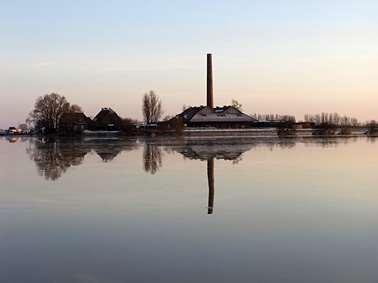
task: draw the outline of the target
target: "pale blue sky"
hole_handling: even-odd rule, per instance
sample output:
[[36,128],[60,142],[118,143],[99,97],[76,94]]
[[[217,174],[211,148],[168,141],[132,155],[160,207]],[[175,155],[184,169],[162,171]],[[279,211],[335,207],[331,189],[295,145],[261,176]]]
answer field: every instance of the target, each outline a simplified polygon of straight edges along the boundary
[[220,105],[230,103],[232,98],[239,99],[246,113],[292,113],[301,118],[305,112],[335,111],[356,116],[361,119],[378,119],[378,84],[376,67],[378,63],[378,2],[372,1],[145,1],[0,1],[0,73],[0,128],[23,121],[38,96],[51,92],[57,92],[67,97],[69,101],[81,105],[87,114],[93,116],[101,106],[110,106],[125,117],[141,118],[141,98],[143,93],[153,88],[162,98],[166,114],[174,114],[181,110],[183,104],[196,105],[205,104],[205,54],[212,51],[214,59],[215,102]]

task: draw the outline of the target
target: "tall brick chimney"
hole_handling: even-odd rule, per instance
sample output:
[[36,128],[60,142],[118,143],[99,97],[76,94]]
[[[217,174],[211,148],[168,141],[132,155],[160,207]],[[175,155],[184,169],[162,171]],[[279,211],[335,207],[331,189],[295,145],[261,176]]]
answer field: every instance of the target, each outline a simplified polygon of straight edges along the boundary
[[208,52],[207,57],[207,106],[211,108],[213,108],[214,107],[213,102],[213,85],[212,66],[212,54],[209,54]]

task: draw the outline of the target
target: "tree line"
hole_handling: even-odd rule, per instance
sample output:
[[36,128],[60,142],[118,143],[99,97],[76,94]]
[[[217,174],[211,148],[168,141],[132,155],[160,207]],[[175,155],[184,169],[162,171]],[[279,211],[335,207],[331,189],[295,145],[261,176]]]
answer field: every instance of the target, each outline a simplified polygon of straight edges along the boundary
[[286,122],[291,122],[295,123],[296,121],[296,117],[292,115],[273,114],[260,114],[254,113],[256,114],[251,114],[251,118],[252,117],[259,121],[266,121],[271,122],[275,121]]
[[344,115],[345,116],[340,115],[337,113],[323,113],[325,112],[318,114],[305,114],[304,119],[305,122],[308,122],[313,123],[318,126],[324,125],[339,126],[345,126],[356,127],[361,125],[357,118],[351,117]]
[[[33,128],[37,131],[41,131],[42,129],[47,133],[56,133],[59,129],[60,121],[64,114],[69,113],[82,113],[82,108],[76,104],[72,104],[67,101],[66,97],[55,93],[51,93],[37,98],[32,111],[28,115],[26,122],[29,127]],[[149,124],[158,122],[163,113],[162,104],[161,100],[155,92],[151,91],[144,94],[143,99],[142,111],[145,123]],[[123,120],[125,124],[130,124],[136,122],[135,120],[128,118],[124,118]]]
[[[82,113],[82,108],[76,104],[71,104],[65,97],[55,93],[51,93],[37,98],[35,102],[33,110],[30,112],[26,121],[28,125],[38,131],[43,128],[48,133],[56,133],[59,128],[59,124],[62,117],[65,113]],[[356,118],[336,113],[327,113],[323,112],[318,114],[304,114],[304,121],[313,124],[317,127],[323,128],[348,127],[354,127],[363,126],[372,129],[377,129],[378,125],[374,120],[363,124],[359,122]],[[142,111],[145,124],[150,124],[157,123],[162,118],[163,112],[162,102],[158,95],[153,91],[143,94],[142,103]],[[251,116],[259,121],[276,122],[287,122],[291,124],[296,123],[296,118],[292,115],[270,114],[252,114]],[[241,111],[242,105],[236,100],[232,100],[232,106]],[[128,118],[124,118],[123,122],[128,125],[134,124],[138,121]],[[164,120],[172,119],[172,116],[166,116]],[[188,107],[184,106],[183,111]]]

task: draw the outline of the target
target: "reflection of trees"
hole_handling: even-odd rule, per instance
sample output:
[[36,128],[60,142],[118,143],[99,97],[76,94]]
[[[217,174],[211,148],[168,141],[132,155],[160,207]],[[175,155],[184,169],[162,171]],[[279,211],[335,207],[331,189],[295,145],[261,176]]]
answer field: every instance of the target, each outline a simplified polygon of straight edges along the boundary
[[19,137],[15,137],[9,136],[11,137],[7,137],[7,141],[10,143],[15,143],[19,141]]
[[144,147],[143,157],[144,165],[144,170],[152,174],[155,174],[159,169],[162,165],[162,154],[161,150],[157,145],[146,143]]
[[45,140],[32,140],[26,150],[32,160],[34,161],[41,176],[44,176],[46,180],[57,180],[70,166],[76,166],[81,164],[85,156],[90,150],[90,149],[80,146],[80,143],[74,142],[68,142],[68,143],[53,139],[49,139]]
[[94,139],[92,138],[88,140],[84,139],[67,139],[51,138],[49,139],[35,139],[31,140],[26,150],[30,157],[35,163],[41,176],[44,176],[46,180],[55,180],[62,176],[70,166],[79,166],[83,162],[85,155],[93,150],[99,155],[104,162],[112,161],[120,152],[135,149],[137,145],[135,140],[114,140]]
[[318,146],[324,148],[335,148],[341,144],[346,144],[352,142],[356,142],[357,140],[358,139],[354,137],[342,138],[326,138],[320,137],[322,138],[318,138],[304,139],[303,142],[305,145],[306,146]]
[[287,138],[289,139],[281,139],[278,144],[279,147],[283,149],[289,149],[295,147],[296,143],[297,142],[293,139]]
[[166,152],[178,152],[186,158],[204,160],[213,157],[217,159],[232,160],[234,164],[241,160],[243,153],[255,148],[264,147],[272,151],[279,149],[289,149],[295,147],[298,143],[300,144],[324,147],[335,147],[341,144],[355,142],[359,139],[356,137],[351,137],[347,138],[343,137],[334,137],[330,138],[318,137],[307,137],[285,138],[276,139],[274,138],[250,138],[246,137],[234,138],[218,138],[191,139],[169,140],[168,143],[163,140],[159,143],[158,141],[154,143],[164,146]]

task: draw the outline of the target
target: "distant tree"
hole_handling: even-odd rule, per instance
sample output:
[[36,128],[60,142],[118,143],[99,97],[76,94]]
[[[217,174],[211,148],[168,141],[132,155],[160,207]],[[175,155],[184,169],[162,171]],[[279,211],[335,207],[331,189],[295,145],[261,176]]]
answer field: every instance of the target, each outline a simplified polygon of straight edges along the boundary
[[122,129],[126,132],[131,133],[136,130],[136,124],[138,124],[138,121],[134,119],[130,118],[123,118],[122,121]]
[[295,116],[290,115],[274,114],[253,114],[252,117],[260,121],[264,121],[277,122],[281,121],[282,122],[286,122],[295,123],[296,119]]
[[81,113],[83,112],[80,106],[79,106],[75,104],[74,104],[70,106],[69,111],[69,112],[74,113]]
[[375,120],[371,120],[371,121],[367,123],[368,135],[376,135],[378,131],[378,125],[376,121]]
[[359,126],[359,123],[357,118],[351,118],[351,124],[354,128],[355,127]]
[[172,119],[174,117],[170,115],[166,115],[163,119],[163,121],[168,121]]
[[241,111],[242,111],[242,104],[240,104],[237,100],[233,99],[232,98],[232,102],[231,105],[237,109]]
[[27,131],[28,129],[28,125],[25,123],[21,123],[23,124],[19,124],[18,127],[20,129],[23,131]]
[[123,118],[122,120],[125,125],[128,124],[126,125],[137,124],[138,122],[138,121],[134,119],[130,118]]
[[314,114],[316,115],[309,114],[305,114],[304,119],[307,122],[311,122],[318,126],[325,128],[344,127],[355,127],[360,125],[358,124],[360,124],[356,118],[346,116],[342,116],[337,113],[322,113],[320,114]]
[[175,117],[173,117],[170,121],[173,128],[175,129],[176,135],[182,135],[185,127],[184,124],[183,119],[181,117],[177,116]]
[[51,133],[57,131],[60,120],[63,114],[69,112],[75,112],[82,109],[79,106],[75,105],[71,107],[69,102],[67,101],[65,97],[55,93],[51,93],[44,96],[39,97],[36,101],[33,110],[29,114],[27,121],[28,124],[33,124],[37,130],[44,128],[47,133]]
[[162,108],[162,104],[160,98],[152,91],[148,92],[150,93],[145,93],[143,97],[143,105],[142,109],[144,118],[144,120],[147,124],[152,123],[154,123],[158,122],[161,117],[163,113]]

